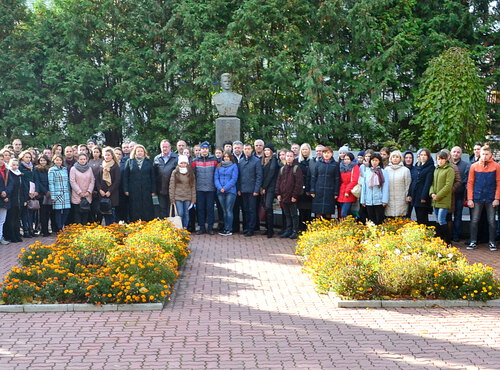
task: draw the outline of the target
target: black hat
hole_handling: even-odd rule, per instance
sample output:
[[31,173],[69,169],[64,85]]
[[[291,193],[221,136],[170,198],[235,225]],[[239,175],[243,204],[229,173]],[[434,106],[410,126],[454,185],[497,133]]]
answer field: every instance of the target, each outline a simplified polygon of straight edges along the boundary
[[270,143],[266,143],[264,147],[265,150],[267,148],[274,152],[275,150],[274,144]]

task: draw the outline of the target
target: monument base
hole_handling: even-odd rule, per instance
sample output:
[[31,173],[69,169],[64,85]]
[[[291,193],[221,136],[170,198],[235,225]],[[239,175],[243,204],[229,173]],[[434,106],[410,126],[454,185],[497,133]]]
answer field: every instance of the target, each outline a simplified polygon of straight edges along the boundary
[[222,147],[225,141],[229,141],[233,142],[240,139],[240,119],[236,117],[220,117],[215,120],[216,126],[216,147]]

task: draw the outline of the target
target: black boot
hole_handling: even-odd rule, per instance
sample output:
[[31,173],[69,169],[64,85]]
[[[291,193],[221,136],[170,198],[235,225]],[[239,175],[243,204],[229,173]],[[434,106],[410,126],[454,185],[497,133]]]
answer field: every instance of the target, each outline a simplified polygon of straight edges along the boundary
[[266,221],[267,231],[266,233],[268,238],[272,238],[274,234],[274,217],[273,210],[271,209],[266,209]]

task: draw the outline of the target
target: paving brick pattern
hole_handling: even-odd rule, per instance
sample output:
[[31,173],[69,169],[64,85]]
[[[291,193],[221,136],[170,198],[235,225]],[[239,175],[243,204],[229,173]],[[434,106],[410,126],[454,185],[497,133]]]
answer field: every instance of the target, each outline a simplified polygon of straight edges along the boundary
[[[500,369],[500,308],[410,309],[334,309],[328,297],[316,294],[308,277],[302,274],[298,258],[293,255],[293,243],[289,240],[269,239],[259,236],[248,238],[237,235],[232,237],[208,236],[194,236],[191,244],[192,254],[184,269],[176,292],[161,312],[43,313],[0,314],[0,369],[201,369],[205,368],[240,369],[268,368],[273,369],[394,369]],[[0,247],[0,271],[3,275],[14,264],[20,244]],[[473,256],[497,263],[500,256],[483,249],[476,250]]]

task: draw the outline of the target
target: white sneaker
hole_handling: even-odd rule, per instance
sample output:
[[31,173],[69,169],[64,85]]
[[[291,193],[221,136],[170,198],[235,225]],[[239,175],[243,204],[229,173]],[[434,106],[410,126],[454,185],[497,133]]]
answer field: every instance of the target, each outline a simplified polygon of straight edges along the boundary
[[5,245],[10,244],[10,242],[6,240],[6,239],[2,237],[0,240],[0,244]]

